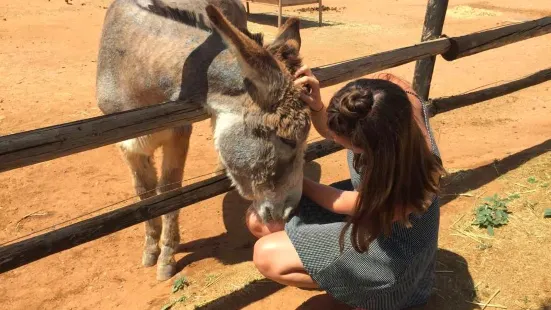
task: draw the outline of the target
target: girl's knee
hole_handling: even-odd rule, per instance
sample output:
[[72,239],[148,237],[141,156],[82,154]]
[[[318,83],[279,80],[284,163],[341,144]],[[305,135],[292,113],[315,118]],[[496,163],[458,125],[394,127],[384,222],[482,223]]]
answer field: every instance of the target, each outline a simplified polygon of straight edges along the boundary
[[271,241],[266,238],[261,238],[255,243],[253,257],[253,262],[261,274],[268,278],[273,280],[279,276],[278,271],[277,264],[278,262],[273,258],[277,257],[278,245]]

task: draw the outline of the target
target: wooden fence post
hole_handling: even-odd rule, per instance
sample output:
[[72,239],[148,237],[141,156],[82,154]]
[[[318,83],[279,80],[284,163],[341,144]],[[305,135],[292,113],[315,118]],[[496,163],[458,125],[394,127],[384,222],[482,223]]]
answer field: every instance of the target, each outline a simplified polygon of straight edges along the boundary
[[322,27],[322,21],[323,7],[322,0],[319,0],[318,6],[319,14],[319,27]]
[[278,28],[280,28],[282,23],[282,1],[284,0],[279,0],[278,3]]
[[[423,42],[429,40],[435,39],[441,36],[448,4],[448,0],[428,0],[422,36],[421,41]],[[428,58],[419,60],[416,63],[413,81],[413,89],[423,100],[428,100],[431,82],[436,58],[436,56],[432,56]]]

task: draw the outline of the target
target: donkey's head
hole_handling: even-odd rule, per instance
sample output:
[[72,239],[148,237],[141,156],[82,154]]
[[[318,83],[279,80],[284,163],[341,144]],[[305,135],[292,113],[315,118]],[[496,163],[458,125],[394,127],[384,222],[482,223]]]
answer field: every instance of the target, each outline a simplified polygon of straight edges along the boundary
[[285,219],[300,200],[302,189],[303,157],[310,125],[309,110],[299,98],[300,90],[293,85],[293,75],[302,63],[299,53],[301,43],[298,19],[291,18],[283,25],[274,41],[264,47],[235,27],[213,6],[207,6],[206,11],[212,25],[236,58],[239,65],[246,92],[241,104],[245,104],[240,113],[219,111],[215,132],[217,146],[228,174],[242,195],[252,200],[254,206],[264,221]]

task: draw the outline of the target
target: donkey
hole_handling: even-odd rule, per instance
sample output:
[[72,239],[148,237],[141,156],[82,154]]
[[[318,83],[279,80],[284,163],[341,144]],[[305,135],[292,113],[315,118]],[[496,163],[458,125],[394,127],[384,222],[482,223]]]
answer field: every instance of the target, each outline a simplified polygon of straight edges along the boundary
[[[262,34],[252,34],[247,29],[247,16],[240,0],[172,0],[169,6],[159,0],[115,0],[108,8],[101,37],[97,69],[97,103],[102,112],[108,114],[176,100],[180,100],[205,107],[211,116],[215,146],[222,166],[241,196],[252,201],[252,205],[263,221],[286,219],[301,199],[302,178],[306,140],[311,126],[309,110],[299,98],[301,90],[293,86],[293,75],[301,65],[299,20],[291,17],[280,29],[274,41],[264,46]],[[132,173],[135,190],[142,200],[181,186],[192,126],[185,125],[124,141],[118,144],[124,158]],[[174,254],[179,244],[178,211],[145,222],[145,242],[142,260],[144,266],[157,265],[157,280],[167,280],[176,273]],[[152,157],[154,151],[161,147],[163,151],[161,174],[158,180]]]

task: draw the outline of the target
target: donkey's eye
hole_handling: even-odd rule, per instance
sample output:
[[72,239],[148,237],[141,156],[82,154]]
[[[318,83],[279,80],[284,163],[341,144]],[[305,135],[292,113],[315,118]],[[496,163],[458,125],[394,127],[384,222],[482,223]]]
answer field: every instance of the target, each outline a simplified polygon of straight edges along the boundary
[[284,138],[280,137],[278,137],[282,143],[283,143],[287,145],[292,148],[296,148],[297,142],[294,140]]

